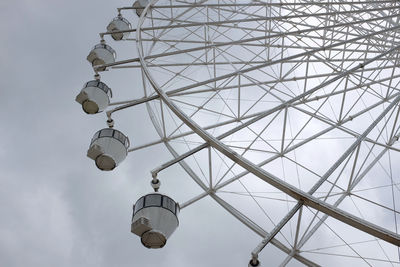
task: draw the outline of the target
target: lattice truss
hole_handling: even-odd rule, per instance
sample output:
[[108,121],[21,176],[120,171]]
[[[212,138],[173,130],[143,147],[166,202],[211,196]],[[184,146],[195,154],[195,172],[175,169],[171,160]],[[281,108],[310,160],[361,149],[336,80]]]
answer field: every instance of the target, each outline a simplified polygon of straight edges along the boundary
[[[115,62],[111,68],[142,68],[146,97],[153,99],[146,104],[160,139],[131,149],[132,151],[163,142],[174,156],[187,155],[180,162],[189,175],[205,192],[188,201],[188,205],[204,197],[211,197],[234,216],[266,240],[253,251],[253,255],[274,245],[287,254],[281,260],[283,266],[294,258],[308,266],[364,266],[399,266],[399,247],[400,165],[399,78],[399,4],[395,1],[216,1],[157,1],[139,23],[137,35],[129,39],[137,42],[141,60]],[[167,100],[161,100],[158,90],[162,91]],[[179,109],[187,121],[175,111]]]

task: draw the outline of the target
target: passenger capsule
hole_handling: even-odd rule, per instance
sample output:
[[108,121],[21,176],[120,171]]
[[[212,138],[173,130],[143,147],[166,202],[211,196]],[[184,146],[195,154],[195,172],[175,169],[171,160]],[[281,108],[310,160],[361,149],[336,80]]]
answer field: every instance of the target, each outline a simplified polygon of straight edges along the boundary
[[[108,64],[114,63],[116,58],[116,52],[109,46],[103,42],[94,46],[90,53],[87,57],[87,59],[92,65],[94,67],[99,65]],[[101,67],[103,68],[98,68],[99,71],[103,71],[107,68],[105,67]]]
[[77,95],[75,100],[82,105],[83,110],[88,114],[94,114],[99,113],[105,110],[108,106],[110,102],[110,98],[112,97],[112,92],[110,88],[104,83],[98,80],[93,80],[86,83],[80,93]]
[[179,209],[179,205],[172,199],[164,195],[156,193],[151,193],[140,198],[133,207],[133,214],[131,228],[131,232],[141,237],[141,241],[144,246],[148,248],[161,248],[166,244],[167,240],[179,225],[178,217]]
[[87,153],[87,156],[95,161],[97,167],[102,170],[107,171],[112,170],[122,162],[126,157],[128,152],[129,144],[129,139],[124,134],[117,130],[110,128],[106,128],[96,132],[91,141],[90,146]]
[[[113,19],[107,27],[107,31],[110,32],[127,31],[131,29],[131,25],[128,20],[127,20],[120,15],[119,15]],[[129,34],[129,32],[124,32],[126,33],[112,33],[111,35],[113,39],[117,41],[127,37]]]
[[140,17],[145,7],[149,4],[149,0],[136,0],[133,5],[136,9],[136,14]]

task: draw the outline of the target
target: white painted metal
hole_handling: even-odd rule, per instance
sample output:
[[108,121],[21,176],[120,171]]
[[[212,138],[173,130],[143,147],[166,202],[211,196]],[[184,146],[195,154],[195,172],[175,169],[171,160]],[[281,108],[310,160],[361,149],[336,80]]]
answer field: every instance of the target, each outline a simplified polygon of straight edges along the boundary
[[[398,231],[400,170],[394,162],[400,161],[399,133],[400,95],[399,51],[400,47],[398,2],[394,1],[269,1],[202,0],[189,3],[180,1],[158,0],[149,1],[139,0],[131,7],[121,7],[118,11],[135,10],[140,18],[136,29],[119,29],[119,35],[136,32],[136,38],[126,39],[136,41],[139,57],[100,64],[94,70],[129,68],[142,68],[145,95],[139,99],[115,102],[107,113],[108,119],[115,112],[144,103],[160,138],[131,148],[133,152],[162,142],[175,158],[152,170],[153,182],[167,168],[178,162],[203,191],[182,204],[182,209],[206,197],[211,197],[227,211],[262,238],[261,242],[252,253],[249,266],[256,264],[261,253],[271,244],[287,254],[280,266],[285,266],[293,258],[308,266],[345,266],[344,262],[334,260],[352,258],[354,266],[382,263],[393,266],[400,263],[400,236]],[[133,221],[132,231],[142,237],[142,242],[149,247],[163,247],[168,237],[163,231],[155,230],[148,216],[138,215]],[[354,230],[343,233],[342,228],[349,226]],[[327,240],[333,242],[330,246],[321,244]],[[328,239],[324,235],[329,232],[334,236]],[[159,177],[166,184],[169,178]],[[100,33],[101,37],[109,35],[111,30],[107,33]]]
[[[145,72],[146,76],[153,87],[167,105],[182,121],[207,142],[209,143],[234,162],[248,170],[261,179],[284,192],[295,199],[303,201],[309,206],[325,213],[339,220],[386,241],[400,247],[400,235],[392,232],[347,213],[319,200],[312,196],[288,184],[280,179],[260,168],[253,163],[239,155],[216,138],[209,134],[190,118],[184,114],[180,108],[172,102],[170,98],[162,91],[149,72],[144,61],[140,47],[138,50],[143,68]],[[368,63],[375,61],[375,57],[373,60],[364,63],[341,74],[347,75],[355,69],[361,68]],[[383,114],[380,119],[395,105],[400,101],[400,96],[398,96],[391,106]],[[384,55],[399,49],[400,45],[381,54]],[[314,91],[326,85],[321,85],[309,91]],[[137,30],[139,43],[140,43],[141,32]],[[303,98],[302,94],[294,99]],[[338,80],[338,76],[331,80]]]
[[[145,67],[145,72],[151,84],[157,92],[161,97],[180,119],[184,121],[184,123],[192,128],[192,130],[201,136],[214,147],[221,151],[226,156],[230,158],[235,162],[240,165],[247,160],[238,157],[234,152],[225,147],[223,143],[214,143],[215,139],[208,135],[195,123],[189,118],[183,114],[176,105],[176,103],[174,103],[168,98],[166,94],[163,95],[163,92],[158,90],[160,88],[151,76],[149,71]],[[358,69],[363,68],[368,64],[375,62],[381,58],[386,56],[394,51],[398,51],[398,47],[395,47],[384,52],[379,56],[366,61],[361,65],[357,67],[352,68],[347,71],[342,72],[343,75],[340,75],[332,79],[331,84],[342,78],[352,74],[352,73],[356,73]],[[212,78],[203,82],[199,82],[190,86],[183,87],[180,89],[173,91],[185,90],[204,85],[206,85],[212,82],[225,79],[230,77],[234,77],[235,75],[243,73],[243,70],[241,70],[228,75],[224,75],[220,77],[216,78]],[[162,170],[163,168],[168,167],[170,164],[174,164],[175,162],[183,159],[191,155],[189,154],[194,152],[188,152],[183,155],[176,160],[159,167],[156,171]],[[366,221],[361,222],[360,220],[354,217],[355,221],[354,222],[360,221],[361,223],[358,228],[360,229],[364,229],[369,227]],[[248,165],[244,164],[248,170],[252,170],[254,166],[248,161]],[[141,59],[141,66],[145,65],[144,61],[148,59],[148,54]],[[326,82],[315,88],[317,90],[326,86],[330,83]],[[360,37],[356,37],[355,40],[351,40],[350,42],[356,42],[356,40],[360,40],[367,37],[365,35]],[[284,141],[281,144],[281,153],[284,153]],[[398,243],[399,238],[395,237],[393,241],[394,243]],[[287,104],[280,105],[287,111]],[[304,98],[303,96],[299,96],[299,98],[295,97],[294,103],[298,99]],[[284,140],[285,136],[285,127],[284,127],[282,137]],[[253,120],[249,123],[245,124],[250,125],[256,122],[256,120]],[[249,68],[245,71],[251,71],[257,69],[255,68]],[[141,40],[139,31],[137,31],[138,35],[137,40]],[[392,103],[392,107],[397,104],[397,98],[395,102]],[[384,115],[377,119],[377,123],[382,119]],[[370,33],[367,35],[373,36],[378,33]],[[346,44],[347,40],[342,42],[342,44],[336,44],[339,45]],[[260,63],[263,67],[268,65],[270,63],[264,64]],[[349,222],[344,217],[340,220]],[[323,50],[332,48],[335,46],[331,46],[328,48],[323,48]],[[317,47],[311,54],[319,50]],[[371,129],[376,125],[371,125],[370,129]],[[194,199],[199,199],[202,197],[200,196]],[[186,53],[190,52],[189,50],[182,53]],[[385,111],[387,112],[390,111],[390,108]],[[383,229],[381,229],[383,232],[387,232]],[[289,61],[289,59],[285,59],[283,60]],[[152,62],[151,65],[156,66]],[[271,63],[271,65],[276,64],[277,63]],[[167,92],[171,95],[171,91]],[[283,182],[279,182],[279,184],[283,184]],[[332,216],[336,216],[331,213],[330,214]],[[342,158],[345,159],[348,155]],[[141,51],[139,48],[139,55]],[[318,205],[323,204],[324,203],[319,203]],[[279,110],[278,106],[276,110]],[[196,149],[192,151],[196,152]],[[384,238],[382,235],[380,238]],[[194,49],[189,49],[192,51]],[[342,214],[344,212],[339,212]],[[257,68],[260,68],[258,65]],[[327,29],[326,27],[323,29]],[[272,114],[273,112],[269,113]],[[283,124],[286,125],[286,123]]]

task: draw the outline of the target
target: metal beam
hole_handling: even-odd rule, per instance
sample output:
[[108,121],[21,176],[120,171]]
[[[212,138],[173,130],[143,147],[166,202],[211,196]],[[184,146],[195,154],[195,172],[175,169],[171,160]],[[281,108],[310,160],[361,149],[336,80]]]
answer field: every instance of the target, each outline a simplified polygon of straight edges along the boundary
[[[260,168],[253,163],[239,155],[223,143],[211,135],[191,119],[186,116],[171,100],[161,89],[151,75],[146,65],[143,53],[141,38],[141,32],[140,28],[145,18],[142,16],[139,21],[137,34],[139,59],[143,67],[144,72],[151,85],[160,97],[166,104],[182,121],[202,138],[216,149],[236,163],[246,169],[250,171],[255,175],[283,192],[296,199],[304,202],[304,204],[322,212],[352,226],[395,245],[400,246],[400,236],[379,226],[372,224],[353,215],[343,211],[318,199],[311,195],[283,181],[277,177]],[[400,48],[400,45],[396,47],[381,54],[382,57]],[[400,101],[400,96],[397,96],[390,106],[392,107]],[[149,7],[149,4],[144,11],[145,13]],[[359,68],[354,68],[349,71],[354,70]],[[302,98],[303,94],[298,96]],[[157,2],[153,0],[152,3]],[[364,65],[358,66],[363,67]]]

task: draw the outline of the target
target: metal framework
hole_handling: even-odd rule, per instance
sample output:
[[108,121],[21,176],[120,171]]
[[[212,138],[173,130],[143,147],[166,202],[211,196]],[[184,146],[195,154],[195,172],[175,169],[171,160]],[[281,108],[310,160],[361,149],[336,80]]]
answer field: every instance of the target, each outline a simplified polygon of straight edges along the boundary
[[[399,206],[400,202],[400,172],[399,161],[400,111],[399,30],[400,6],[397,1],[307,1],[266,0],[262,1],[211,0],[190,1],[151,0],[143,11],[135,29],[120,32],[132,32],[137,35],[124,40],[136,42],[138,56],[99,66],[94,70],[109,69],[140,69],[143,79],[144,94],[143,98],[113,102],[106,113],[109,121],[114,113],[138,105],[145,105],[160,138],[130,148],[129,153],[163,143],[173,156],[172,160],[152,170],[152,181],[159,179],[169,181],[159,173],[175,164],[180,164],[190,178],[205,191],[181,204],[182,210],[205,197],[210,197],[241,222],[260,236],[249,256],[251,263],[256,265],[264,250],[273,245],[287,254],[280,265],[285,267],[293,258],[307,266],[344,266],[344,264],[378,266],[400,266]],[[117,12],[132,15],[137,7],[120,7]],[[99,37],[106,38],[112,32],[102,32]]]

